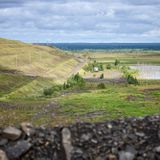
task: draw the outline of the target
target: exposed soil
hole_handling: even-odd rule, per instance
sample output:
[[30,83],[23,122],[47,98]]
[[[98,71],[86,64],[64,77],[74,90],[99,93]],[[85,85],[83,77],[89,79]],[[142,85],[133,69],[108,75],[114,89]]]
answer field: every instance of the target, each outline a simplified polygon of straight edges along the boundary
[[125,78],[111,79],[107,79],[93,78],[86,78],[84,79],[88,82],[93,82],[98,83],[96,82],[103,83],[126,83],[127,82]]

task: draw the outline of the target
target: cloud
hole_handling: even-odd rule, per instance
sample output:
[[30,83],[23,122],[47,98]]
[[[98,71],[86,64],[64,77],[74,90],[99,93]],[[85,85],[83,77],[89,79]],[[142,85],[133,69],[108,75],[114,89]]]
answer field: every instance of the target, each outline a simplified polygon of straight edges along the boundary
[[125,0],[123,1],[130,4],[139,5],[160,5],[160,1],[158,0]]
[[[0,37],[5,37],[27,41],[31,42],[41,40],[41,42],[50,41],[73,42],[71,41],[102,42],[113,42],[136,41],[136,39],[142,41],[159,41],[160,39],[154,34],[148,34],[160,26],[160,15],[159,11],[160,9],[160,5],[159,0],[140,0],[142,1],[134,0],[91,0],[37,0],[0,0]],[[146,34],[151,35],[146,40]]]
[[25,1],[26,0],[19,0],[21,1],[17,0],[0,0],[0,8],[6,8],[19,7],[23,5]]

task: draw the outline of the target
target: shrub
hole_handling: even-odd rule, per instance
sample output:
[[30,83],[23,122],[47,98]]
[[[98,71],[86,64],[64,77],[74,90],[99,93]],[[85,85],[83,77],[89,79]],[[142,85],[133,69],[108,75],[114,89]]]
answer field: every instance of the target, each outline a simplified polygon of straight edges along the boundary
[[128,75],[127,80],[128,84],[131,84],[138,85],[138,81],[137,78],[132,76],[133,75]]
[[118,66],[120,63],[120,61],[116,59],[114,64],[116,65],[114,66]]
[[43,93],[45,96],[49,96],[53,94],[53,89],[51,88],[45,88],[43,92]]
[[90,63],[89,63],[82,68],[87,72],[92,72],[94,67],[94,64]]
[[102,64],[99,64],[98,69],[99,67],[99,71],[103,71],[104,69]]
[[81,87],[85,85],[85,81],[79,74],[78,72],[77,74],[70,77],[67,81],[67,82],[63,84],[63,89],[66,89],[71,88],[75,86],[77,86]]
[[61,89],[62,91],[62,86],[58,85],[55,85],[49,88],[45,88],[43,91],[43,94],[46,96],[50,96],[55,93],[57,92],[58,93]]
[[65,90],[69,88],[71,86],[67,83],[64,83],[63,86],[64,91]]
[[96,77],[96,74],[93,74],[93,77]]
[[131,84],[138,85],[139,83],[136,77],[134,76],[138,74],[138,71],[134,69],[131,69],[127,66],[123,66],[121,69],[125,78],[127,79],[128,84]]
[[104,74],[103,73],[100,75],[100,79],[103,79],[104,78]]
[[107,64],[106,69],[111,69],[112,68],[111,64]]
[[104,83],[101,83],[97,85],[97,88],[101,89],[105,89],[106,88]]

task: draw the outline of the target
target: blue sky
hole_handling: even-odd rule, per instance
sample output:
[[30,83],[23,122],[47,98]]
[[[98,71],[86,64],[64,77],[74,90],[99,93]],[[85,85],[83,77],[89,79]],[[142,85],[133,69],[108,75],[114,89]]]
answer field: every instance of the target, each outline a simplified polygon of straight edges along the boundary
[[0,0],[0,37],[20,40],[28,42],[122,42],[160,42],[160,0]]

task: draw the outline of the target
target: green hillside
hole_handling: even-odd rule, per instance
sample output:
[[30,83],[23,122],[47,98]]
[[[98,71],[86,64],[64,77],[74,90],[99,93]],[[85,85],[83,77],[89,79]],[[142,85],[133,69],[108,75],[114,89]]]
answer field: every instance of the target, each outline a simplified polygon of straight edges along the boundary
[[78,62],[75,58],[65,54],[60,50],[56,48],[53,48],[45,46],[41,46],[23,43],[18,41],[4,39],[0,38],[0,64],[1,68],[5,68],[11,70],[16,70],[23,73],[25,75],[36,76],[45,77],[49,78],[48,77],[52,78],[56,81],[60,82],[65,80],[72,71],[74,67],[78,64]]
[[17,99],[23,98],[24,99],[36,98],[42,96],[44,88],[48,88],[52,86],[56,83],[61,83],[65,81],[73,72],[75,68],[80,62],[73,56],[69,55],[58,49],[45,46],[41,46],[29,44],[13,40],[9,40],[0,38],[0,100]]

